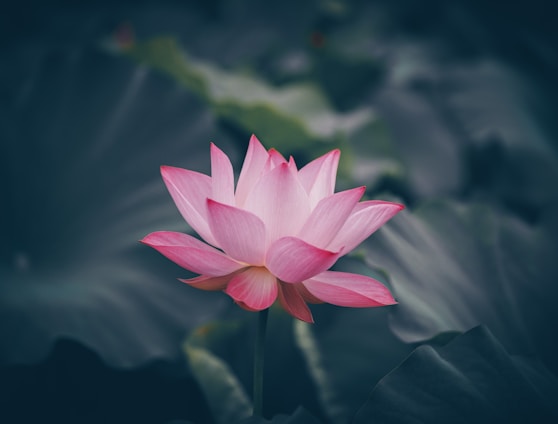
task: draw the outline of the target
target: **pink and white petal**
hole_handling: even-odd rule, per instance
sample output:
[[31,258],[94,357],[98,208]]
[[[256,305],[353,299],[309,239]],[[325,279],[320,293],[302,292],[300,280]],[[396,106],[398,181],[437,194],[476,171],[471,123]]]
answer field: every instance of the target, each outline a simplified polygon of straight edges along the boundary
[[204,275],[189,279],[179,279],[179,281],[183,282],[195,288],[208,291],[217,291],[225,289],[229,281],[235,273],[222,276],[215,277],[205,276]]
[[251,267],[233,277],[229,282],[225,291],[230,296],[243,307],[249,310],[256,311],[266,309],[272,305],[276,299],[278,290],[276,278],[263,267]]
[[285,282],[290,283],[299,283],[320,273],[326,270],[332,266],[340,255],[340,252],[333,252],[315,247],[295,237],[284,237],[273,243],[267,253],[266,262],[266,266],[276,277]]
[[234,188],[234,175],[232,165],[228,157],[225,153],[212,143],[211,144],[210,150],[211,158],[211,169],[212,191],[211,198],[219,202],[226,204],[233,205],[235,204]]
[[267,246],[281,237],[297,234],[310,214],[310,207],[307,194],[296,177],[289,169],[287,162],[279,165],[269,172],[263,175],[248,196],[244,208],[261,218],[266,227],[268,237]]
[[358,203],[344,225],[339,231],[327,248],[334,250],[343,247],[345,254],[352,250],[405,207],[401,204],[383,201],[373,200]]
[[252,135],[249,144],[242,168],[240,173],[237,185],[235,197],[237,206],[242,207],[244,204],[247,196],[259,179],[269,156],[266,150],[259,141],[255,135]]
[[295,161],[292,155],[291,157],[290,155],[288,165],[289,165],[289,169],[298,179],[298,169]]
[[236,260],[252,265],[257,266],[263,265],[265,256],[266,240],[266,229],[262,220],[251,212],[232,206],[227,205],[208,199],[208,214],[210,228],[214,236],[221,247],[228,255]]
[[360,187],[353,189],[344,191],[333,194],[321,200],[314,209],[302,228],[297,237],[317,247],[325,249],[343,226],[364,193],[366,187]]
[[312,208],[323,198],[328,196],[334,193],[336,179],[336,175],[340,156],[340,151],[335,149],[316,159],[304,166],[299,172],[299,179],[309,196]]
[[317,298],[327,303],[348,307],[374,307],[390,305],[397,303],[387,288],[380,282],[370,277],[361,275],[342,272],[327,271],[303,282],[303,284],[308,291]]
[[211,180],[209,176],[194,171],[168,166],[161,166],[161,174],[165,184],[169,192],[181,214],[188,224],[207,242],[217,247],[217,245],[208,225],[207,218],[206,199],[212,195]]
[[300,320],[310,323],[314,322],[311,311],[297,288],[298,284],[286,284],[280,282],[278,296],[281,304],[286,311],[294,317]]
[[189,235],[177,232],[163,231],[152,233],[143,238],[140,242],[153,248],[166,257],[180,266],[195,273],[210,276],[222,276],[233,272],[246,266],[234,260],[218,250]]

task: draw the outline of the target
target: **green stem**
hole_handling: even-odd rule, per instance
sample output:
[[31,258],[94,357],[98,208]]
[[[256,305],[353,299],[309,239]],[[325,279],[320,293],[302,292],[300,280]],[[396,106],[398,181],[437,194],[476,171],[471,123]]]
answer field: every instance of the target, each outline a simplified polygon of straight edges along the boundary
[[253,400],[254,404],[253,415],[262,417],[263,405],[263,368],[264,362],[265,340],[267,321],[269,309],[266,309],[259,312],[258,321],[258,325],[255,348],[253,382]]

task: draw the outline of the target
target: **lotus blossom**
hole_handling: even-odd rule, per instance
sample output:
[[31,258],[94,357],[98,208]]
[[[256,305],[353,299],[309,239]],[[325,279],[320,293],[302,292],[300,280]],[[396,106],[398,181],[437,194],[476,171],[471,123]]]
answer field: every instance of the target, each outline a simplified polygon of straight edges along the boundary
[[403,208],[400,204],[378,200],[360,201],[365,191],[365,186],[334,193],[340,150],[333,150],[298,169],[292,156],[288,161],[275,149],[266,150],[256,137],[252,135],[235,190],[233,167],[226,154],[211,142],[211,177],[194,171],[168,166],[161,166],[162,177],[174,201],[183,217],[205,242],[185,233],[160,231],[149,234],[141,242],[150,246],[183,268],[200,275],[194,278],[181,280],[193,287],[205,290],[222,290],[244,309],[257,312],[270,307],[277,299],[288,313],[303,321],[314,322],[307,303],[326,303],[350,307],[375,307],[397,303],[382,283],[368,276],[328,270],[338,259],[352,250]]

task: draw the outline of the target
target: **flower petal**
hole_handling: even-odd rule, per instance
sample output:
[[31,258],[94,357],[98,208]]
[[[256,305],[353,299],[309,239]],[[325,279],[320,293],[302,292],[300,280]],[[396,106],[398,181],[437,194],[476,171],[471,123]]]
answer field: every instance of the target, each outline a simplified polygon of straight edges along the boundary
[[161,166],[161,174],[168,190],[181,214],[188,223],[204,240],[213,245],[217,246],[214,238],[209,228],[207,221],[206,199],[211,196],[212,190],[210,177],[200,173],[184,169],[168,166]]
[[221,247],[228,255],[237,260],[252,265],[258,266],[263,265],[265,256],[266,230],[265,226],[262,220],[251,212],[231,206],[219,203],[208,198],[208,207],[209,223],[212,233]]
[[312,208],[322,199],[334,193],[337,169],[340,156],[340,151],[335,149],[316,159],[304,166],[299,172],[299,179],[309,196]]
[[327,271],[303,282],[304,286],[311,294],[325,302],[339,306],[352,307],[375,307],[395,304],[397,303],[387,288],[380,282],[370,277],[356,274],[341,272]]
[[321,200],[314,209],[302,228],[297,237],[315,246],[325,249],[343,226],[358,202],[364,193],[366,187],[359,187],[354,189],[344,191],[333,194]]
[[346,254],[352,250],[390,219],[405,207],[401,204],[383,201],[373,200],[358,203],[344,225],[339,231],[327,248],[333,250],[342,248]]
[[225,153],[212,143],[210,149],[211,157],[211,170],[212,192],[212,199],[225,204],[234,205],[235,203],[234,188],[234,175],[232,165],[228,157]]
[[220,251],[187,234],[167,231],[153,232],[140,241],[155,249],[163,255],[180,266],[192,272],[208,276],[222,276],[233,272],[246,266],[235,261]]
[[297,319],[310,323],[314,322],[311,312],[297,288],[298,284],[291,284],[279,283],[279,289],[278,296],[281,304],[286,311]]
[[307,194],[296,177],[289,169],[289,165],[285,162],[279,165],[269,172],[264,174],[248,196],[244,207],[262,219],[266,227],[268,236],[267,245],[282,237],[297,234],[310,214],[310,208]]
[[255,135],[252,135],[241,171],[239,177],[237,185],[235,197],[237,206],[242,207],[244,204],[247,196],[259,179],[269,155],[266,150],[259,141]]
[[232,277],[234,273],[221,276],[214,277],[206,276],[202,275],[194,278],[188,279],[179,279],[179,281],[183,282],[195,288],[203,290],[212,291],[224,290]]
[[253,311],[257,311],[265,309],[271,306],[277,297],[278,288],[276,278],[263,267],[251,267],[233,277],[227,286],[225,292],[243,307]]
[[266,262],[266,266],[276,277],[285,282],[292,283],[296,283],[301,282],[318,274],[326,270],[332,266],[341,253],[323,250],[309,244],[304,241],[294,237],[284,237],[273,243],[267,253]]

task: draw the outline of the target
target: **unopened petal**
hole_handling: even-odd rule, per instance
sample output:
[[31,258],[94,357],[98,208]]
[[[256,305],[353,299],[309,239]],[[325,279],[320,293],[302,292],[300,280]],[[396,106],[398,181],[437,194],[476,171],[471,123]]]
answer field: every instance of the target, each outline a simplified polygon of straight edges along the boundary
[[387,288],[380,282],[370,277],[356,274],[341,272],[327,271],[303,282],[303,284],[308,291],[317,298],[327,303],[348,307],[373,307],[391,305],[397,303]]
[[321,248],[326,248],[331,241],[343,226],[358,202],[364,193],[366,187],[359,187],[357,188],[336,193],[321,200],[314,209],[297,236],[308,243]]
[[237,185],[235,197],[237,206],[242,207],[244,204],[247,196],[259,179],[269,155],[266,150],[258,140],[255,135],[252,135],[240,174]]
[[230,296],[238,303],[242,306],[253,311],[257,311],[265,309],[271,306],[276,299],[278,290],[276,278],[268,272],[265,268],[257,267],[252,267],[234,276],[229,282],[225,291]]
[[210,152],[211,156],[211,171],[212,193],[211,198],[219,202],[226,204],[233,205],[235,204],[234,188],[234,175],[232,165],[227,155],[211,142]]
[[246,200],[244,207],[262,219],[266,227],[268,238],[268,245],[282,236],[296,235],[310,214],[310,208],[307,194],[296,177],[289,169],[289,165],[285,162],[262,176]]
[[237,260],[256,266],[263,265],[265,254],[266,232],[265,226],[262,220],[251,212],[231,206],[222,204],[209,199],[208,202],[208,209],[210,229],[221,247],[228,255]]
[[328,247],[328,249],[336,249],[343,248],[346,254],[352,250],[395,215],[405,207],[401,204],[383,201],[373,200],[359,203],[348,218],[345,224],[339,231]]
[[340,156],[340,151],[337,149],[331,151],[307,164],[299,172],[299,179],[309,196],[312,208],[322,199],[334,193],[336,179],[336,175]]
[[166,231],[161,231],[152,233],[146,236],[141,242],[155,249],[163,255],[180,266],[195,273],[210,276],[222,276],[233,272],[241,268],[247,266],[237,262],[220,251],[191,236],[182,233]]
[[290,283],[297,283],[312,277],[330,268],[335,262],[339,256],[339,252],[333,252],[326,250],[320,249],[294,237],[284,237],[273,243],[267,253],[266,262],[266,267],[276,276],[282,281]]
[[297,288],[295,284],[290,284],[280,283],[278,296],[281,304],[286,311],[297,319],[310,323],[314,322],[311,312]]
[[167,166],[161,166],[161,174],[169,192],[181,214],[188,223],[204,240],[213,245],[217,246],[214,238],[211,233],[207,220],[207,214],[206,199],[212,195],[211,179],[209,176],[196,172],[179,168]]

